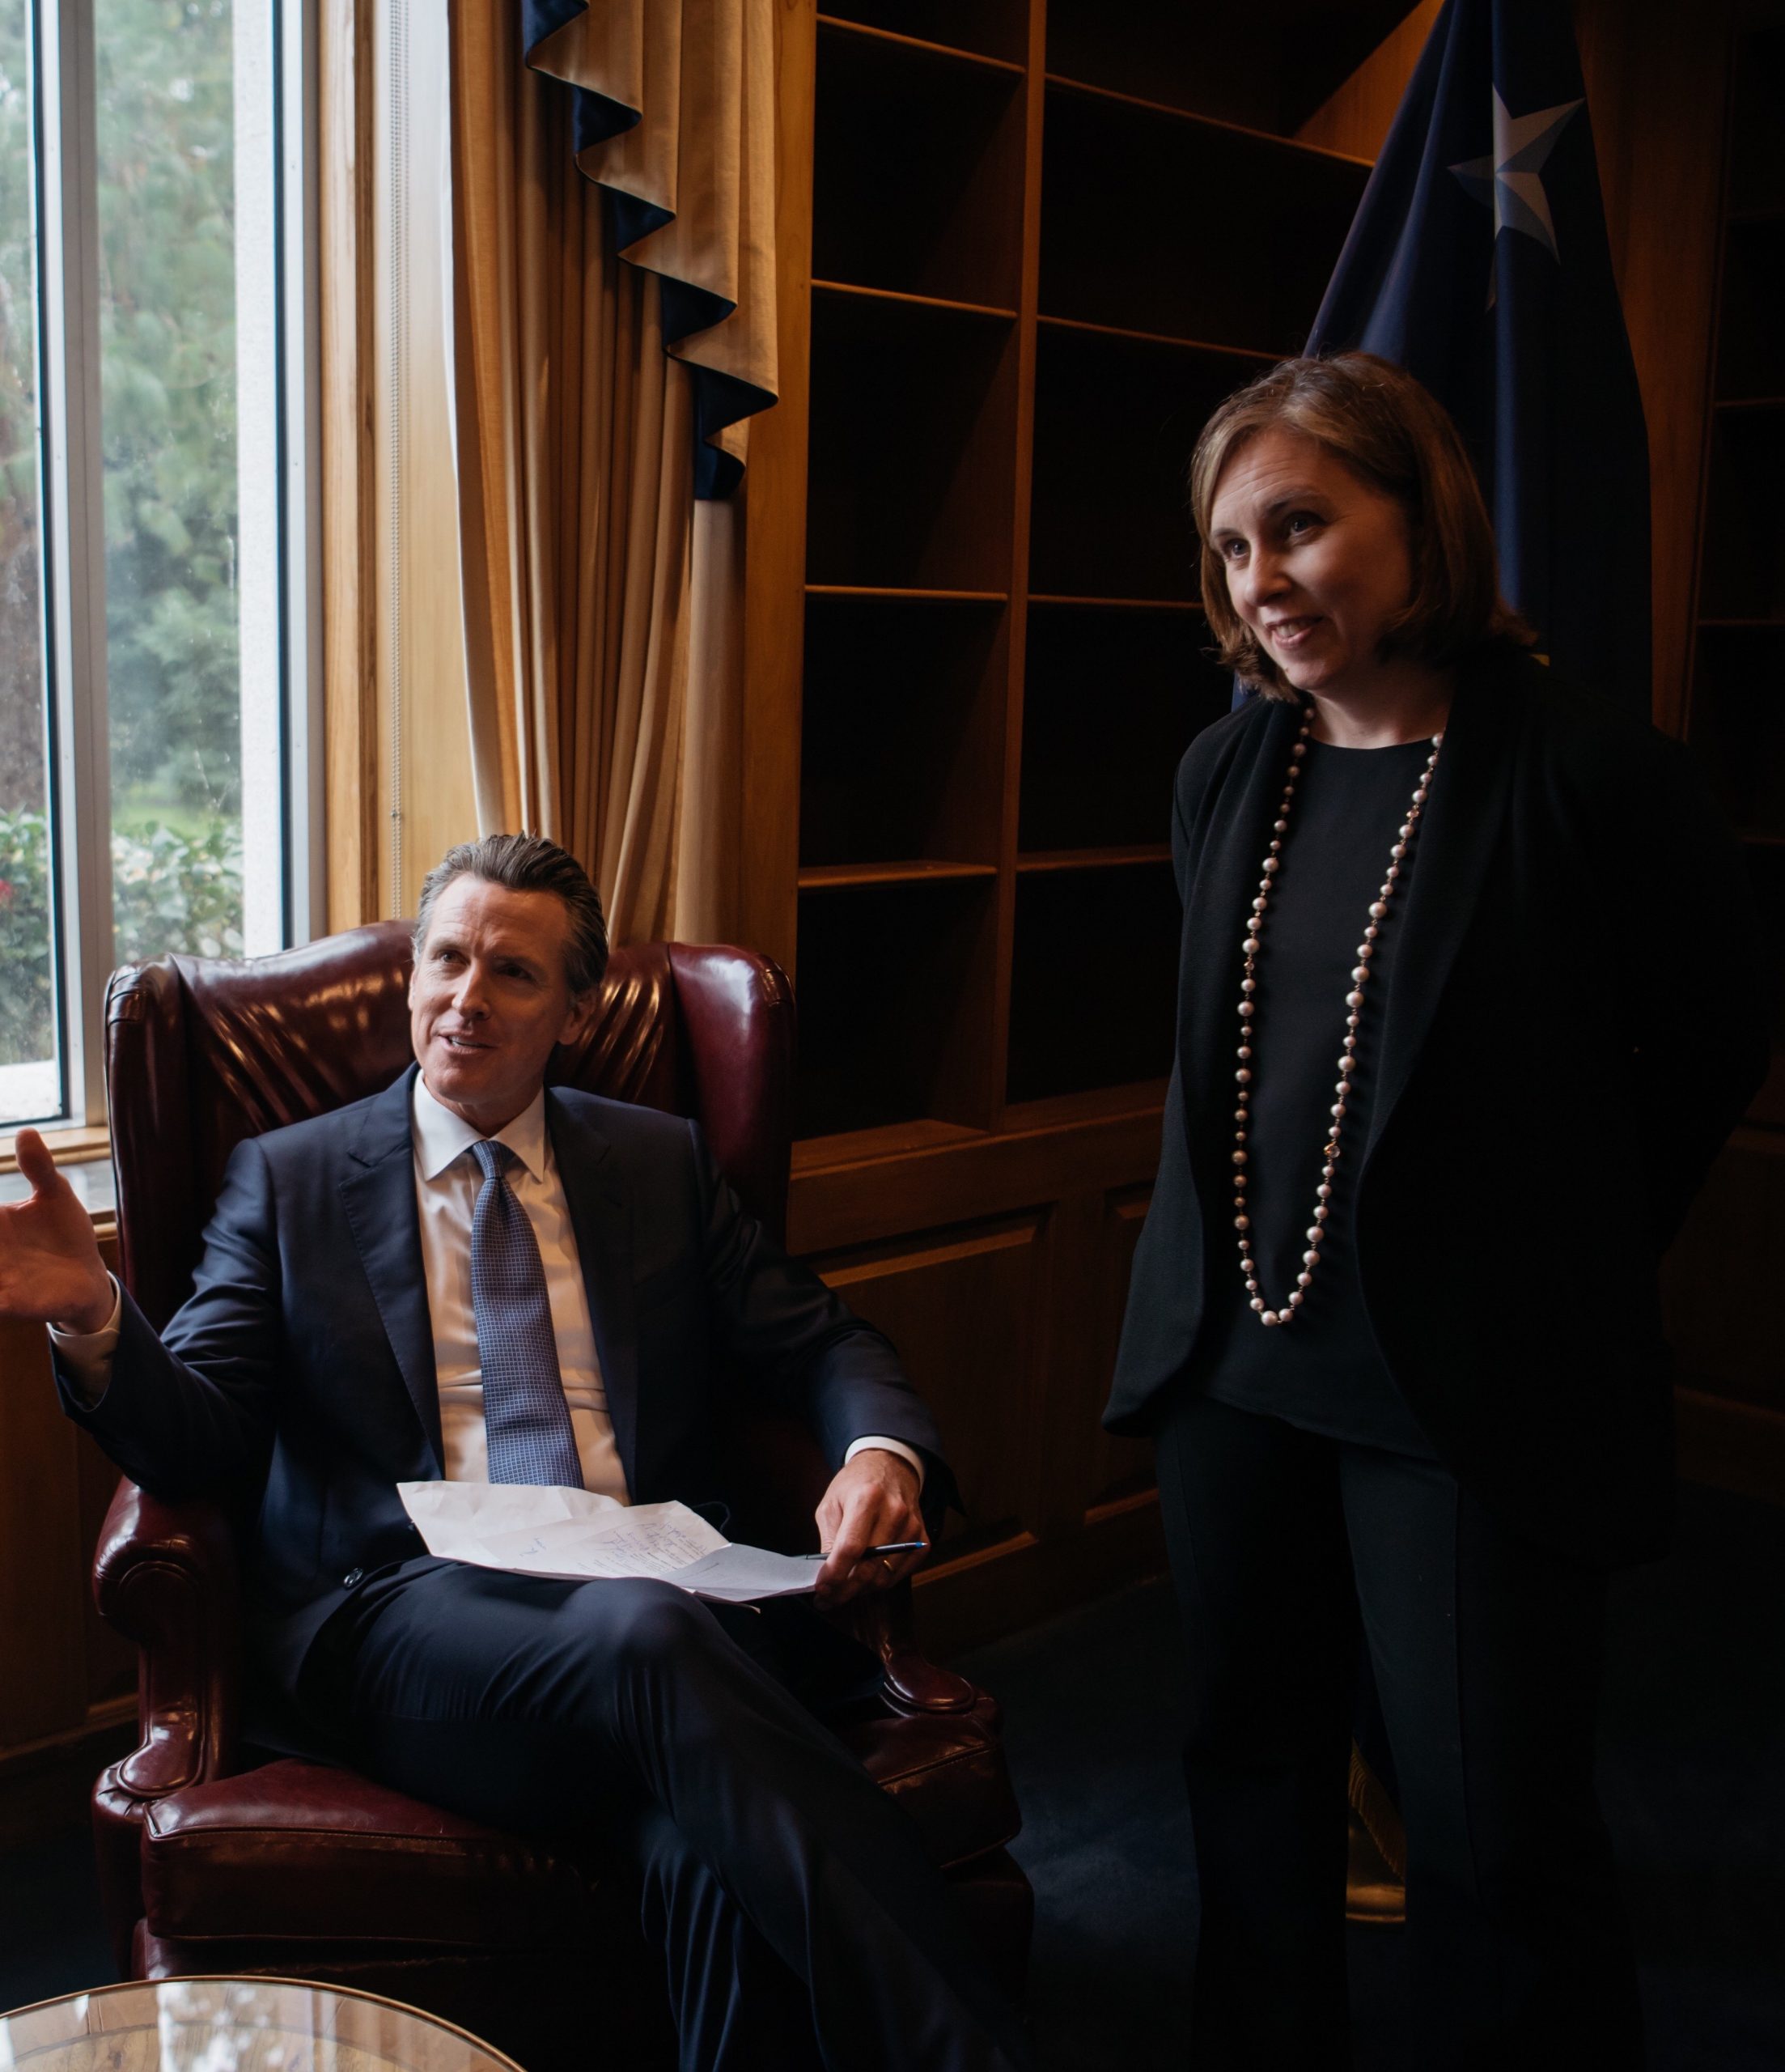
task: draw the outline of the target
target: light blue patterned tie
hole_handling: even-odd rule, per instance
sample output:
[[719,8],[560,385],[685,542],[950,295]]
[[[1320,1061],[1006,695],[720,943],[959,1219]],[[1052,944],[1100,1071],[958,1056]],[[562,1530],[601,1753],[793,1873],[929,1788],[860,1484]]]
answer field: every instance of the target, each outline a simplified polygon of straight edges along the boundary
[[530,1221],[502,1170],[516,1157],[507,1147],[486,1139],[470,1146],[484,1177],[474,1209],[471,1252],[473,1307],[481,1373],[490,1480],[493,1483],[584,1487],[562,1382],[542,1262]]

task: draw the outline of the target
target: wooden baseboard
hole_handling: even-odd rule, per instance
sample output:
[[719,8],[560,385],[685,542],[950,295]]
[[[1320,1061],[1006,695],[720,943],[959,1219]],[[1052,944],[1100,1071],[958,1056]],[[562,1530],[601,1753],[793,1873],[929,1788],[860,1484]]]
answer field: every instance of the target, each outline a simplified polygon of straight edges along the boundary
[[1777,1505],[1785,1505],[1785,1414],[1713,1394],[1681,1386],[1676,1391],[1678,1471],[1681,1480]]
[[91,1709],[85,1723],[34,1742],[0,1750],[0,1850],[18,1847],[85,1823],[92,1785],[101,1769],[127,1752],[138,1739],[136,1699],[133,1694],[105,1700]]
[[914,1587],[918,1631],[926,1652],[939,1659],[1018,1631],[1109,1593],[1126,1584],[1164,1573],[1165,1559],[1156,1492],[1149,1489],[1092,1511],[1080,1531],[1043,1539],[1024,1532],[920,1575]]

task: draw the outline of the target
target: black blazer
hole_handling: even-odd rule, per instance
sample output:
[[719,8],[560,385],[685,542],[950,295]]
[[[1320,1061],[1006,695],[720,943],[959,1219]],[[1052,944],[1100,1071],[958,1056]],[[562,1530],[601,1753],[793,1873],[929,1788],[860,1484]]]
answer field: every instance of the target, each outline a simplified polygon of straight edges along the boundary
[[[1344,1144],[1354,1170],[1359,1263],[1367,1313],[1386,1365],[1439,1454],[1507,1522],[1558,1550],[1597,1561],[1642,1557],[1664,1543],[1671,1496],[1671,1370],[1662,1335],[1656,1267],[1707,1167],[1765,1076],[1768,1051],[1757,923],[1739,855],[1679,745],[1559,682],[1528,656],[1496,645],[1463,668],[1407,888],[1389,992],[1372,1038],[1381,1045],[1378,1096],[1367,1141]],[[1257,699],[1198,737],[1177,772],[1172,855],[1183,907],[1177,1058],[1167,1102],[1159,1180],[1138,1250],[1106,1424],[1145,1433],[1193,1358],[1209,1275],[1238,1273],[1230,1221],[1234,1051],[1244,928],[1300,713],[1296,705]]]
[[[163,1497],[262,1491],[250,1543],[250,1636],[273,1678],[289,1690],[311,1639],[362,1573],[422,1552],[394,1484],[442,1477],[443,1465],[431,1326],[422,1272],[411,1149],[411,1070],[382,1094],[243,1142],[231,1157],[192,1295],[159,1339],[127,1295],[111,1384],[96,1407],[83,1408],[61,1377],[64,1403],[130,1478]],[[547,1124],[567,1197],[619,1451],[634,1500],[707,1501],[725,1486],[714,1444],[736,1391],[768,1399],[805,1419],[834,1468],[851,1441],[868,1433],[901,1439],[931,1458],[926,1504],[952,1497],[935,1425],[884,1338],[859,1321],[808,1270],[789,1262],[736,1200],[693,1123],[650,1110],[560,1089],[546,1093]]]

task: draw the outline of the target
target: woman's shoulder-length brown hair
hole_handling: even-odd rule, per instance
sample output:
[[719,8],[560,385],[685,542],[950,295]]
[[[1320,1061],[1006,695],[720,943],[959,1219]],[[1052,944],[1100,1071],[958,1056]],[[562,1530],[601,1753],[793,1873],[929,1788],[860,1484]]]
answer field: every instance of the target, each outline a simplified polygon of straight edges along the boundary
[[1499,595],[1497,557],[1490,522],[1466,450],[1447,411],[1411,375],[1375,355],[1354,351],[1328,358],[1300,357],[1281,362],[1223,402],[1203,428],[1191,461],[1189,479],[1193,516],[1200,537],[1201,597],[1223,664],[1267,695],[1286,699],[1295,694],[1231,605],[1224,565],[1211,538],[1211,509],[1220,475],[1240,449],[1263,431],[1278,427],[1313,439],[1360,478],[1396,499],[1406,516],[1413,574],[1411,597],[1386,632],[1383,650],[1444,668],[1495,637],[1529,643],[1532,632]]

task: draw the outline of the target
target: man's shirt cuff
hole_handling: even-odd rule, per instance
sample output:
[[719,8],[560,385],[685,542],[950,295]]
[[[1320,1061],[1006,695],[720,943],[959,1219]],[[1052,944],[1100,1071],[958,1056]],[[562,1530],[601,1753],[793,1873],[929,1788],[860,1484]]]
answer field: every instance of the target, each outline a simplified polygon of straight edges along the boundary
[[53,1349],[61,1361],[72,1393],[88,1408],[96,1404],[108,1388],[113,1357],[120,1335],[122,1297],[115,1276],[109,1276],[114,1289],[114,1303],[110,1319],[99,1331],[85,1334],[63,1331],[53,1323],[47,1326]]
[[871,1435],[856,1438],[847,1448],[845,1457],[845,1466],[859,1454],[867,1450],[885,1450],[907,1462],[917,1472],[920,1493],[925,1480],[926,1470],[922,1457],[912,1447],[897,1440],[878,1435]]

